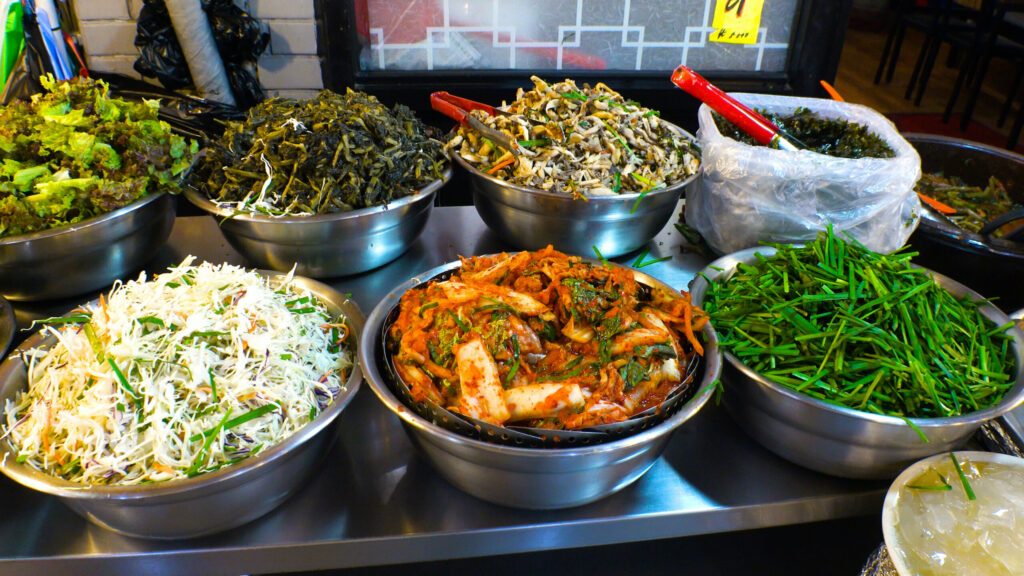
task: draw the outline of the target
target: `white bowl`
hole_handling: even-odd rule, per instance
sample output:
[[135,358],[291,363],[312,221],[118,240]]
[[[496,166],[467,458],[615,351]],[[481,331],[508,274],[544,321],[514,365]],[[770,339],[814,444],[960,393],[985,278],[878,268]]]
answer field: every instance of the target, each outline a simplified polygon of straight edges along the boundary
[[[898,503],[900,491],[905,485],[924,472],[931,466],[948,459],[948,453],[942,453],[920,460],[906,469],[895,479],[887,492],[883,506],[882,517],[882,524],[884,540],[893,564],[900,576],[917,576],[907,564],[905,557],[899,547],[899,540],[895,523],[895,511]],[[1014,467],[1024,471],[1024,458],[996,453],[977,451],[956,451],[957,458],[962,462],[966,459],[975,462],[996,463]],[[950,480],[956,490],[960,489],[959,481],[954,478]]]

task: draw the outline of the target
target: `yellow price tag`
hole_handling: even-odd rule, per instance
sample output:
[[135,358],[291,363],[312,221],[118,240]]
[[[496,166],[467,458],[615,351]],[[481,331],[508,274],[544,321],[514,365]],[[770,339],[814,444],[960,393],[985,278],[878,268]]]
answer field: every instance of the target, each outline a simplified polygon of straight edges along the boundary
[[716,29],[708,38],[713,42],[736,44],[753,44],[757,42],[764,0],[717,0],[712,25]]

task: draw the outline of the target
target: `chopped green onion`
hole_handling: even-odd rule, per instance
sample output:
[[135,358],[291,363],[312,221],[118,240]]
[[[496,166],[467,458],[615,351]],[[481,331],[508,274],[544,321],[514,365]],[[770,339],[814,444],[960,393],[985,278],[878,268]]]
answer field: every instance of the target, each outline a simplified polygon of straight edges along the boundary
[[61,317],[51,317],[33,321],[32,326],[33,327],[37,324],[56,325],[89,323],[93,317],[88,313],[77,313]]
[[668,256],[645,261],[645,259],[648,255],[650,251],[646,250],[632,263],[632,267],[639,269],[658,263],[673,259],[672,256]]
[[471,330],[471,326],[463,320],[455,313],[451,309],[446,309],[445,312],[453,319],[456,324],[462,331],[467,332]]
[[105,355],[102,343],[95,331],[94,327],[91,323],[83,324],[83,330],[97,359],[98,362],[102,362]]
[[418,314],[421,319],[425,311],[432,309],[438,306],[438,302],[430,302],[423,305],[419,308]]
[[231,420],[227,420],[227,416],[230,415],[230,409],[221,424],[203,432],[193,435],[189,440],[194,443],[204,437],[208,438],[213,435],[217,434],[222,428],[225,431],[262,416],[281,408],[277,403],[270,403],[254,409]]
[[947,485],[933,485],[929,486],[913,484],[907,484],[906,487],[910,489],[920,490],[935,491],[951,491],[953,486]]
[[967,497],[971,501],[976,500],[976,496],[961,466],[954,453],[950,452],[949,456],[953,463]]
[[215,379],[212,368],[208,368],[208,374],[211,387],[212,391],[212,398],[214,403],[219,403],[219,398]]
[[596,245],[592,245],[592,248],[598,259],[603,265],[608,266],[609,264],[608,260],[605,258]]
[[130,386],[125,376],[116,363],[113,358],[107,358],[107,362],[112,369],[119,383],[129,394],[133,398],[138,401],[139,397],[135,390]]
[[513,362],[505,380],[506,387],[511,384],[518,370],[520,363],[520,347],[517,335],[513,334],[511,337],[513,356]]
[[632,207],[630,211],[631,214],[636,212],[638,209],[642,200],[646,197],[651,190],[643,190],[637,198]]
[[925,443],[929,443],[930,442],[928,438],[925,434],[923,430],[915,423],[907,417],[901,417],[907,425],[917,433],[921,440]]

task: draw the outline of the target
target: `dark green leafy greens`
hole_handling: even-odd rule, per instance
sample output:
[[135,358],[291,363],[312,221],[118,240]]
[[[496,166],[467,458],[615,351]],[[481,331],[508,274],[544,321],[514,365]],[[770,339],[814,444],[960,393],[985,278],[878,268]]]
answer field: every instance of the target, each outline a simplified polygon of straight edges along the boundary
[[912,252],[879,255],[856,243],[842,240],[829,229],[803,248],[777,244],[778,253],[772,257],[759,256],[757,264],[742,264],[728,280],[711,282],[704,307],[721,338],[721,346],[751,368],[770,379],[809,396],[858,410],[909,418],[949,417],[977,411],[997,404],[1014,384],[1015,362],[1008,326],[996,326],[979,313],[979,302],[956,297],[936,283],[925,270],[911,266]]
[[159,103],[155,101],[134,102],[111,97],[105,82],[86,79],[58,82],[47,76],[40,79],[48,93],[34,96],[31,102],[18,101],[0,109],[0,237],[30,233],[74,223],[121,208],[150,193],[161,191],[178,192],[180,176],[187,171],[198,148],[197,143],[171,133],[170,126],[157,118]]
[[389,109],[372,96],[351,90],[344,94],[323,90],[316,98],[305,100],[270,98],[249,111],[245,122],[230,122],[219,142],[210,147],[204,160],[194,173],[193,182],[214,202],[242,213],[259,213],[279,216],[335,213],[384,204],[405,196],[442,177],[447,162],[441,144],[409,108],[399,104]]
[[[762,109],[757,111],[786,133],[795,137],[808,146],[810,150],[833,157],[850,158],[891,158],[896,154],[882,138],[871,132],[863,125],[843,120],[824,118],[804,107],[798,107],[792,114],[782,115],[768,112]],[[753,145],[757,145],[753,139],[719,114],[714,114],[716,124],[721,134],[738,141]]]
[[[1005,185],[995,176],[990,177],[986,187],[974,186],[969,185],[960,178],[953,176],[945,176],[940,173],[924,173],[915,188],[917,192],[934,199],[957,211],[945,216],[959,227],[977,233],[991,220],[1014,209],[1016,205]],[[1000,236],[1001,230],[997,230],[995,236]]]

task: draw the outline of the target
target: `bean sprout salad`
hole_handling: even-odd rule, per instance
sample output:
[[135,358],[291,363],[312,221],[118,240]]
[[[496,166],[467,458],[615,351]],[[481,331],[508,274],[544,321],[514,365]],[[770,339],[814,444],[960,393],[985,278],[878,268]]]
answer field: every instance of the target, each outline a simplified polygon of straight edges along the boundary
[[627,99],[604,84],[578,86],[571,80],[550,85],[534,75],[534,88],[529,91],[518,90],[516,101],[501,108],[499,114],[492,116],[478,110],[470,112],[484,124],[508,135],[516,144],[517,154],[503,148],[470,127],[462,126],[445,147],[450,154],[459,156],[482,171],[513,184],[581,197],[647,192],[673,185],[695,173],[700,163],[697,147],[684,135],[670,129],[659,117],[659,113]]

